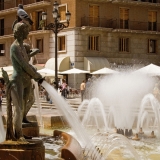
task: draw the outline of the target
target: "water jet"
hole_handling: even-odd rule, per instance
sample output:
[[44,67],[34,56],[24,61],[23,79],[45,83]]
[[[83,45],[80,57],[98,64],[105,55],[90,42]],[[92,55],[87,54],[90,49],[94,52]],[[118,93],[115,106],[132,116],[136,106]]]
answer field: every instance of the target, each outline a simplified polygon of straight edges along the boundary
[[150,136],[148,137],[151,138],[156,138],[155,133],[154,135],[154,131],[152,131]]
[[138,134],[137,132],[133,138],[132,136],[132,140],[134,140],[139,141],[140,139],[138,135]]

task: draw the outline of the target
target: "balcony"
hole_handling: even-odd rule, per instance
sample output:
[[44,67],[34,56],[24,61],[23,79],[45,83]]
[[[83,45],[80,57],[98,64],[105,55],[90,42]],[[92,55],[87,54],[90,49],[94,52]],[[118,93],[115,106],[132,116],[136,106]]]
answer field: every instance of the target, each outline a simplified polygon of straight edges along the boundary
[[132,5],[145,7],[146,6],[151,6],[158,7],[159,9],[160,5],[160,0],[82,0],[88,2],[88,1],[91,2],[98,3],[96,2],[102,3],[100,2],[105,3],[121,4]]
[[[9,38],[11,37],[9,36],[13,37],[13,32],[11,27],[7,27],[9,28],[0,28],[0,39]],[[51,32],[48,30],[38,30],[40,29],[35,30],[31,29],[29,33],[31,35],[37,35],[44,34],[48,34]]]
[[112,28],[114,27],[112,27],[113,25],[112,24],[113,20],[112,19],[100,18],[87,17],[83,17],[81,20],[81,26],[86,26],[97,27]]
[[[10,0],[9,1],[2,3],[0,3],[0,16],[4,16],[3,15],[15,13],[17,10],[18,3],[17,5],[16,1]],[[51,4],[50,0],[22,0],[22,5],[23,3],[24,7],[25,10],[39,7],[49,6]]]
[[99,27],[107,28],[118,29],[134,30],[147,31],[151,31],[160,32],[160,23],[152,22],[133,21],[127,20],[122,21],[124,20],[115,19],[117,20],[102,18],[85,17],[84,16],[81,20],[81,26]]
[[110,0],[113,2],[123,2],[124,3],[125,2],[130,3],[134,2],[138,2],[141,3],[139,2],[146,3],[160,3],[160,0]]
[[149,6],[158,7],[159,9],[160,5],[160,0],[112,0],[110,1],[114,4],[124,4],[138,6],[147,7]]

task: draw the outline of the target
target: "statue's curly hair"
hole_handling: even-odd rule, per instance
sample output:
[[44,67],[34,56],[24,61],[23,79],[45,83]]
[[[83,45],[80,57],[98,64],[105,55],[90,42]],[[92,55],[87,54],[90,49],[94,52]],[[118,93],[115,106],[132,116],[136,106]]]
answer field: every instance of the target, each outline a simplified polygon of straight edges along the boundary
[[20,38],[23,34],[23,33],[27,31],[27,33],[29,29],[28,25],[22,22],[19,22],[15,24],[13,31],[14,37],[15,39]]

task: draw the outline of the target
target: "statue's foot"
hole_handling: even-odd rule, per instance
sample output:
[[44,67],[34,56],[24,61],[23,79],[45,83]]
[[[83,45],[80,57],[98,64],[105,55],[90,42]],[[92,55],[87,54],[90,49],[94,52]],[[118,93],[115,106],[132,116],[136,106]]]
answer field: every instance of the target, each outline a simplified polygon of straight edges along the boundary
[[20,137],[17,141],[19,142],[17,143],[24,144],[29,144],[29,143],[24,137]]
[[23,121],[21,122],[26,123],[32,123],[26,119],[28,118],[23,118]]
[[30,136],[23,135],[25,139],[32,139],[32,137]]

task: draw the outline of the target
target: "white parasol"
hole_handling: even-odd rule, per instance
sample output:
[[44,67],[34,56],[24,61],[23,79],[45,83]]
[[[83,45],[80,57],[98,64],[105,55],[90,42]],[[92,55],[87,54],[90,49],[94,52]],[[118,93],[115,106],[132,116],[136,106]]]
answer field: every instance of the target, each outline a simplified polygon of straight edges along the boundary
[[72,69],[61,72],[59,73],[62,74],[74,74],[87,73],[91,73],[88,71],[75,68],[72,68]]
[[160,76],[160,67],[156,65],[152,64],[148,65],[139,69],[133,72],[135,73],[139,73],[146,74],[152,76]]
[[91,73],[92,74],[109,74],[120,73],[118,72],[113,70],[105,67],[103,68]]

